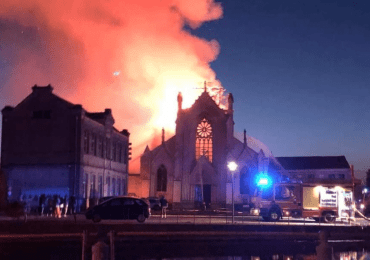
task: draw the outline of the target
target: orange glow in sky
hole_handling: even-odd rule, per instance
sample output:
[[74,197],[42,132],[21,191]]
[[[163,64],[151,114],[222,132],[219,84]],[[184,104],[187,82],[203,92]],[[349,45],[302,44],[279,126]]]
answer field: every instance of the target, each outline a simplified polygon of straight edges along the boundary
[[[160,139],[156,138],[163,126],[166,130],[166,140],[174,131],[177,108],[177,94],[182,91],[183,99],[183,108],[189,107],[201,93],[204,81],[209,81],[219,85],[214,72],[209,65],[219,54],[219,46],[216,40],[209,41],[196,37],[184,29],[185,25],[195,28],[206,22],[221,18],[223,9],[220,4],[210,0],[127,0],[123,1],[113,0],[109,1],[91,0],[57,0],[53,1],[37,0],[3,0],[0,6],[0,17],[13,20],[25,27],[36,27],[42,40],[41,45],[52,67],[45,69],[39,56],[25,48],[23,61],[14,71],[14,76],[7,84],[13,87],[15,95],[20,92],[15,88],[26,88],[30,91],[31,86],[51,84],[56,94],[76,104],[82,104],[87,111],[92,112],[104,111],[105,108],[111,108],[115,119],[115,127],[120,130],[128,129],[131,134],[130,138],[133,145],[131,167],[130,172],[139,172],[139,157],[147,144],[152,148]],[[58,77],[53,72],[58,71]]]

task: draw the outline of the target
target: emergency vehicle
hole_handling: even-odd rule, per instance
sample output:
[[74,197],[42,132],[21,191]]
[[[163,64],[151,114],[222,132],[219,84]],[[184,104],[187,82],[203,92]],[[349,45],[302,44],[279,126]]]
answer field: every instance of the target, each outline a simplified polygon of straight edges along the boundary
[[283,217],[302,218],[312,218],[317,221],[321,221],[329,223],[334,221],[338,218],[348,218],[352,216],[353,189],[351,184],[341,184],[332,185],[321,183],[277,183],[273,185],[273,193],[267,198],[262,194],[259,199],[255,199],[255,205],[259,208],[260,216],[267,221],[277,221]]

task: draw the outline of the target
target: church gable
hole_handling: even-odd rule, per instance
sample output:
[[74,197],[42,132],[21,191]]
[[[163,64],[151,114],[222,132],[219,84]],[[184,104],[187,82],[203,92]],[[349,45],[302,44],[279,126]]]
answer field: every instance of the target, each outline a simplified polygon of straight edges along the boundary
[[164,146],[160,146],[157,148],[159,148],[156,152],[155,156],[153,156],[153,161],[159,162],[157,161],[164,161],[173,162],[174,159],[172,155],[169,154],[169,153]]
[[193,185],[197,185],[214,184],[214,183],[217,178],[217,174],[215,170],[211,164],[205,156],[201,156],[203,157],[200,157],[190,175],[190,183]]
[[180,147],[184,147],[184,154],[190,155],[185,158],[187,165],[193,164],[193,159],[198,160],[201,156],[205,156],[209,161],[215,165],[219,165],[223,163],[224,152],[227,147],[227,143],[233,131],[230,128],[228,124],[233,128],[232,110],[225,110],[220,108],[212,98],[209,93],[205,90],[189,109],[181,109],[182,96],[179,94],[178,98],[179,102],[179,109],[176,124],[177,145]]
[[231,147],[233,147],[230,149],[229,156],[230,157],[234,158],[234,160],[241,160],[249,158],[255,158],[257,154],[254,150],[247,146],[247,144],[244,144],[236,138],[234,136]]
[[225,115],[225,111],[219,107],[208,93],[209,92],[203,92],[201,95],[194,103],[190,108],[184,111],[185,113],[189,114],[198,115],[198,118],[203,117],[210,117],[208,118],[218,117],[222,116],[223,118]]
[[171,157],[169,158],[174,159],[173,157],[175,153],[176,149],[175,136],[174,136],[169,139],[170,140],[165,141],[160,145],[156,147],[151,151],[148,145],[146,147],[143,154],[142,153],[142,158],[151,158],[151,160],[154,160],[156,158],[160,158],[161,156],[160,154],[164,155],[166,157]]

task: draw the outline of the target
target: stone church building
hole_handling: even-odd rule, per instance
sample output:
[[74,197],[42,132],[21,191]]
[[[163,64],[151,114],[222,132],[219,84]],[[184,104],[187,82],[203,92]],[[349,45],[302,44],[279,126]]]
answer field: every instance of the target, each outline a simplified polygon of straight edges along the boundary
[[[234,135],[233,105],[234,101],[232,94],[227,95],[227,104],[225,109],[218,105],[210,95],[205,87],[203,92],[190,108],[182,109],[182,94],[178,93],[178,109],[175,135],[166,141],[165,134],[162,129],[162,144],[151,150],[147,146],[141,157],[141,164],[140,177],[141,188],[137,189],[139,194],[143,197],[158,197],[165,196],[173,207],[192,208],[200,205],[204,202],[209,207],[224,207],[232,202],[232,192],[236,204],[248,203],[250,197],[256,189],[255,176],[259,173],[267,173],[269,166],[274,165],[271,158],[267,157],[261,149],[259,153],[248,147],[246,134],[244,130],[244,142],[238,140]],[[229,161],[234,161],[239,166],[233,173],[227,167]],[[234,182],[234,190],[232,185]]]

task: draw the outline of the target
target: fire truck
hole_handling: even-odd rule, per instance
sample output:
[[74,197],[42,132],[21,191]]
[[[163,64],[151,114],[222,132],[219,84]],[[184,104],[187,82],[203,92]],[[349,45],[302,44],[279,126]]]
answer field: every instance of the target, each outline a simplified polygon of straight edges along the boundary
[[333,222],[338,218],[348,218],[352,216],[353,189],[351,184],[341,184],[331,185],[323,183],[275,183],[272,188],[272,194],[270,191],[270,196],[264,196],[263,191],[260,197],[254,201],[259,210],[260,214],[265,221],[277,221],[283,217],[302,218],[311,218],[317,221],[320,221],[328,223]]

